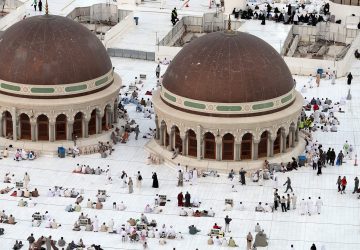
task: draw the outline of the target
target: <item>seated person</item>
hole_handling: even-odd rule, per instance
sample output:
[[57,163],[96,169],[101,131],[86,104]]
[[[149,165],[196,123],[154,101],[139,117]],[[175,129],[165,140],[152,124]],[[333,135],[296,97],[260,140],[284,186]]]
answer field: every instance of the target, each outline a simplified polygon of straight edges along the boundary
[[175,239],[176,237],[176,233],[173,227],[174,226],[170,226],[169,230],[167,232],[167,238],[171,239]]
[[102,209],[103,207],[103,205],[99,200],[96,204],[95,208],[98,209]]
[[201,217],[202,214],[201,213],[199,210],[196,210],[193,215],[195,217]]
[[61,226],[61,224],[57,223],[54,218],[51,223],[51,228],[56,229]]
[[65,209],[66,212],[73,212],[74,211],[74,207],[73,209],[72,204],[70,204],[66,206]]
[[210,217],[214,217],[215,216],[215,212],[213,211],[211,207],[210,208],[207,213],[208,216]]
[[100,232],[107,232],[108,231],[108,227],[106,226],[105,222],[101,225],[100,230]]
[[81,230],[80,225],[77,220],[74,224],[74,226],[72,230],[75,231],[80,231]]
[[34,190],[34,191],[31,192],[31,196],[34,197],[38,197],[39,195],[39,193],[36,187]]
[[192,225],[190,226],[189,227],[189,234],[194,235],[199,232],[201,231],[199,230],[193,225]]
[[230,247],[238,247],[238,244],[237,246],[233,238],[231,237],[230,237],[228,245]]
[[15,224],[16,222],[15,221],[15,217],[11,215],[8,217],[8,224]]
[[30,193],[28,189],[25,189],[23,196],[26,198],[29,198],[30,197]]
[[155,210],[152,208],[151,208],[149,204],[147,204],[144,210],[145,213],[151,213]]
[[214,243],[213,238],[211,235],[210,238],[208,240],[208,245],[213,245]]
[[27,202],[22,199],[20,199],[18,203],[18,206],[21,207],[25,207],[27,204]]
[[81,205],[80,207],[79,203],[76,202],[74,207],[74,211],[76,212],[80,212],[81,210]]
[[331,132],[337,132],[337,126],[334,124],[333,124],[330,129]]
[[180,216],[188,216],[188,215],[184,208],[181,208],[181,209],[179,213]]
[[216,222],[213,227],[213,229],[221,229],[221,226],[218,226]]
[[126,222],[128,222],[130,226],[136,226],[136,222],[135,219],[134,219],[130,217],[130,219]]
[[255,211],[258,212],[265,212],[265,210],[260,201],[259,204],[256,206]]
[[272,207],[267,203],[265,203],[264,208],[264,212],[272,212]]
[[148,225],[149,223],[147,217],[143,214],[141,214],[141,218],[139,219],[141,219],[141,223]]
[[124,211],[126,208],[126,207],[123,202],[122,200],[118,205],[117,203],[116,209],[120,211]]

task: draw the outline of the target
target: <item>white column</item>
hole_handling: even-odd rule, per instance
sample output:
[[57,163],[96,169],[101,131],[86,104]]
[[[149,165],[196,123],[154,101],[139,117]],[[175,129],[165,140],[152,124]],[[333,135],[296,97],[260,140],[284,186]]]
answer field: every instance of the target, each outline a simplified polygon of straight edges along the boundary
[[185,156],[187,155],[187,138],[186,134],[184,135],[181,134],[180,137],[181,135],[182,143],[182,155]]
[[72,138],[73,132],[73,130],[74,120],[68,120],[67,123],[67,140],[70,141],[74,138]]
[[17,130],[18,124],[17,124],[18,122],[16,108],[13,108],[12,112],[11,116],[12,114],[13,135],[13,140],[16,141],[17,141]]
[[253,155],[252,153],[253,157],[253,160],[257,160],[258,158],[258,147],[260,140],[258,139],[253,139],[253,148],[252,146],[253,150]]
[[32,119],[30,120],[31,130],[31,139],[33,142],[36,141],[36,120]]
[[55,121],[49,121],[49,140],[50,142],[54,142],[55,138]]
[[221,136],[217,136],[215,137],[216,149],[216,160],[221,161],[222,159],[222,138]]
[[281,143],[282,141],[281,146],[282,144],[281,148],[281,151],[282,153],[286,153],[286,135],[285,130],[282,130],[281,133]]
[[198,125],[197,128],[197,135],[196,133],[197,139],[197,159],[200,160],[202,156],[202,142],[203,144],[202,139],[203,141],[202,129],[200,125]]

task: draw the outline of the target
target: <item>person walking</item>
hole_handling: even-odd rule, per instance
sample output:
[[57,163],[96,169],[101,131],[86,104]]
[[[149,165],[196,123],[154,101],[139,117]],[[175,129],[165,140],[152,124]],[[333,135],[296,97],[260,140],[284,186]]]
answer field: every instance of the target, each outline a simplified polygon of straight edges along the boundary
[[316,82],[318,88],[320,85],[320,74],[317,74],[316,77]]
[[280,199],[277,193],[274,193],[274,210],[278,211],[277,210],[277,209],[279,206]]
[[138,136],[140,132],[139,127],[139,125],[137,125],[134,130],[135,134],[135,140],[138,140]]
[[292,203],[294,211],[296,209],[297,197],[293,192],[293,196],[291,198]]
[[137,173],[136,180],[136,187],[140,189],[141,189],[142,185],[142,179],[143,179],[141,174],[139,170]]
[[341,149],[340,151],[337,158],[338,158],[337,161],[337,165],[341,166],[343,162],[344,155]]
[[345,194],[345,191],[347,183],[346,177],[344,176],[341,180],[341,194]]
[[317,249],[315,244],[313,243],[310,249],[311,250],[316,250]]
[[322,205],[323,207],[323,201],[322,203],[321,197],[318,197],[318,199],[315,203],[315,205],[317,209],[317,212],[320,216]]
[[246,183],[245,176],[246,172],[242,167],[241,170],[239,172],[240,180],[239,181],[242,185],[246,185]]
[[291,199],[290,194],[287,194],[287,210],[290,210]]
[[24,183],[24,188],[27,189],[28,187],[28,185],[30,181],[30,177],[26,171],[23,179]]
[[161,72],[160,64],[158,64],[156,68],[156,77],[159,78],[160,76],[160,70]]
[[353,77],[350,71],[349,74],[347,76],[347,84],[350,85],[351,85],[351,84]]
[[283,195],[280,200],[282,212],[287,212],[286,205],[286,199]]
[[317,166],[317,176],[322,175],[322,163],[319,159],[318,161]]
[[129,194],[133,193],[133,182],[131,177],[130,176],[128,182]]
[[335,150],[334,152],[334,148],[333,148],[330,153],[330,165],[333,166],[334,166],[336,155]]
[[38,5],[39,11],[42,12],[42,2],[43,1],[39,0]]
[[341,176],[338,176],[337,182],[336,183],[338,187],[338,192],[342,191],[341,190]]
[[37,9],[37,3],[38,5],[37,0],[34,0],[32,5],[33,5],[35,12]]
[[225,230],[223,231],[228,232],[230,233],[231,231],[229,229],[230,223],[232,220],[227,214],[224,220],[225,220]]
[[283,185],[283,186],[287,185],[285,193],[288,193],[286,192],[290,189],[292,193],[293,191],[293,190],[291,186],[291,180],[288,176],[287,178],[287,180]]
[[359,188],[359,181],[358,177],[355,177],[354,182],[354,187],[353,194],[357,192]]
[[159,184],[157,176],[158,175],[154,172],[152,176],[153,182],[152,187],[155,188],[159,188]]
[[182,188],[183,184],[183,174],[181,170],[179,170],[178,177],[178,182],[177,186],[180,187],[181,186]]
[[246,238],[247,242],[247,250],[251,250],[252,243],[253,239],[253,237],[251,233],[252,232],[249,232]]

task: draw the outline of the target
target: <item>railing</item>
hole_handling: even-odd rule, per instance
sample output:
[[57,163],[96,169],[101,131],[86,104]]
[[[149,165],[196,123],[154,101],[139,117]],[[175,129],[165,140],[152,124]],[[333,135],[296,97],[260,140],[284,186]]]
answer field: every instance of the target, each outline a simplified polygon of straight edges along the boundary
[[360,6],[360,0],[330,0],[331,2],[344,5]]

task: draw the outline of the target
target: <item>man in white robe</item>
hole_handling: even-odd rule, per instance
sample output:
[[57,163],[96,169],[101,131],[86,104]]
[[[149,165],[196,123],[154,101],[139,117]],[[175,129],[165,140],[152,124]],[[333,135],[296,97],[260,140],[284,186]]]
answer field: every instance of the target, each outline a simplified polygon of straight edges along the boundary
[[304,199],[301,200],[299,206],[300,204],[300,213],[301,215],[305,215],[307,211],[306,212],[307,208],[307,205]]
[[323,205],[323,203],[321,199],[321,197],[319,197],[315,204],[317,209],[317,213],[320,214],[321,213],[321,209]]

